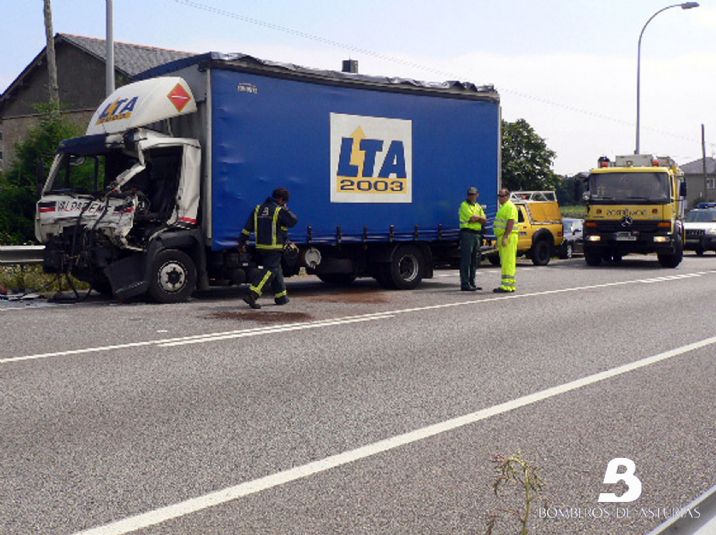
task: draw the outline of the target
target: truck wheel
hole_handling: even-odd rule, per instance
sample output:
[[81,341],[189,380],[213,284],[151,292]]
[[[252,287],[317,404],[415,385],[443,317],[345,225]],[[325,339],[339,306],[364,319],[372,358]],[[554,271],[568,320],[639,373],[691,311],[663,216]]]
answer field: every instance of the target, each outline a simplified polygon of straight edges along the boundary
[[149,285],[149,295],[158,303],[173,303],[184,302],[188,300],[195,288],[197,277],[196,267],[191,257],[182,251],[174,249],[165,249],[157,254],[152,264]]
[[657,254],[658,260],[661,266],[667,268],[676,268],[681,262],[683,258],[683,243],[679,236],[675,241],[675,249],[674,253],[670,254]]
[[356,280],[356,275],[351,273],[335,273],[333,274],[318,274],[317,277],[323,282],[330,285],[341,286],[347,286],[352,284]]
[[584,251],[584,257],[587,265],[592,266],[599,266],[602,261],[602,253],[597,250],[592,250],[585,248]]
[[500,266],[500,259],[499,254],[496,254],[488,256],[488,260],[491,265],[496,266]]
[[422,252],[416,246],[409,245],[398,246],[394,252],[390,264],[387,264],[389,271],[390,280],[396,289],[414,289],[420,284],[424,271],[424,261]]
[[533,245],[530,255],[533,264],[539,266],[543,266],[548,264],[550,260],[550,256],[551,250],[550,243],[545,239],[538,239]]

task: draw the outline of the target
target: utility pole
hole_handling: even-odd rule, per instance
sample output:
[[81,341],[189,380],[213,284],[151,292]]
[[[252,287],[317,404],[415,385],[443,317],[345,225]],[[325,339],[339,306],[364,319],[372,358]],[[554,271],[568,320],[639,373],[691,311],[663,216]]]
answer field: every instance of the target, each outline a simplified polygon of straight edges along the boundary
[[106,84],[106,95],[108,96],[115,91],[115,71],[114,52],[113,29],[113,0],[106,0]]
[[46,39],[46,53],[48,65],[49,91],[50,101],[54,109],[59,109],[59,91],[56,60],[54,42],[54,35],[52,21],[52,17],[51,0],[44,0],[44,19]]
[[708,192],[707,169],[706,159],[705,140],[705,128],[703,122],[701,125],[701,133],[702,155],[702,166],[704,182],[704,200],[708,200]]

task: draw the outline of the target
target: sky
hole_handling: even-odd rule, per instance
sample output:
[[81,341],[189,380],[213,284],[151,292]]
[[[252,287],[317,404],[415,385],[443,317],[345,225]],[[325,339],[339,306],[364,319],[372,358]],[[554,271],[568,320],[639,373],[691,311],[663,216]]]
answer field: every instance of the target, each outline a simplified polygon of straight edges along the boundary
[[[114,0],[114,40],[193,52],[242,52],[266,59],[339,70],[342,59],[358,59],[360,73],[414,78],[428,81],[459,80],[494,85],[501,96],[502,114],[507,121],[525,118],[556,153],[555,171],[569,175],[592,168],[600,155],[630,154],[635,149],[637,43],[640,31],[650,16],[670,2],[653,0],[446,0],[429,2],[418,0],[362,0],[358,2],[331,0]],[[701,158],[701,124],[705,124],[707,157],[716,153],[716,0],[702,0],[699,8],[684,10],[678,7],[662,12],[649,23],[642,41],[641,98],[641,152],[673,156],[680,164]],[[0,0],[0,92],[4,90],[44,46],[43,0]],[[54,32],[105,38],[105,0],[52,0]]]

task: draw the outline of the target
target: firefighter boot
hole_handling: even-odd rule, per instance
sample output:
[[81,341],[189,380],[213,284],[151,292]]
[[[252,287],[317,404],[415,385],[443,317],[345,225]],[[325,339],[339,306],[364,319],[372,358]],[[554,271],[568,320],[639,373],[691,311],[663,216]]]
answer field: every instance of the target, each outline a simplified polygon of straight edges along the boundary
[[257,301],[258,296],[253,292],[249,292],[247,295],[242,298],[244,302],[245,302],[253,309],[259,309],[262,307],[261,306]]

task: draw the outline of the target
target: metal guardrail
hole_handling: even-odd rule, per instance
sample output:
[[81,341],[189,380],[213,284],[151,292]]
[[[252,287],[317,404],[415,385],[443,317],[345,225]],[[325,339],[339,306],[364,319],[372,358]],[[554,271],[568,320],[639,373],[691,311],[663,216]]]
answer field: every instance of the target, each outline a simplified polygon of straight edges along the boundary
[[678,514],[674,516],[646,535],[708,535],[716,533],[716,484],[703,494],[681,509]]
[[45,246],[39,245],[41,246],[0,246],[0,265],[31,264],[42,263]]

